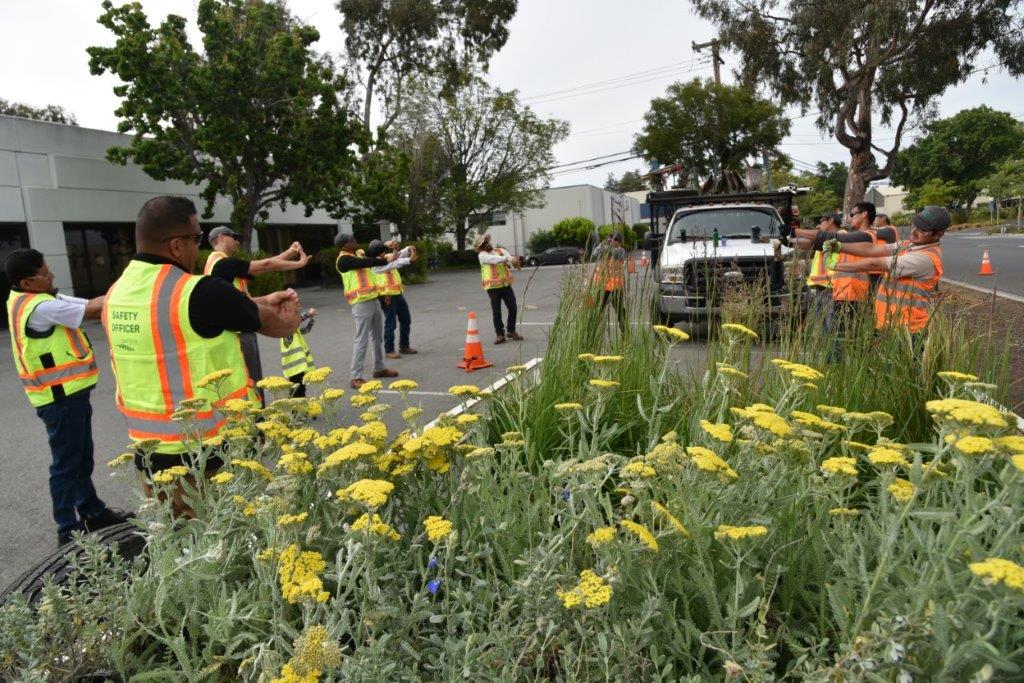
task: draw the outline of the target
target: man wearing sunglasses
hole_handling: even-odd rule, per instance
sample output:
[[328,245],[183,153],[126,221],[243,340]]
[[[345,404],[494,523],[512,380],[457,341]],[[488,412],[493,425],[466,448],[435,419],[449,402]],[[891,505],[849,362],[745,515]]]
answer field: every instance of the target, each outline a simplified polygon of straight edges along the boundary
[[93,531],[127,521],[129,514],[122,510],[110,508],[99,498],[91,480],[94,464],[90,393],[97,383],[99,373],[90,341],[82,328],[83,320],[99,318],[104,296],[89,300],[57,294],[53,275],[40,252],[34,249],[17,249],[5,260],[4,269],[11,286],[7,307],[15,366],[29,400],[45,427],[51,452],[49,483],[53,516],[58,528],[58,547],[67,544],[75,531]]
[[[296,270],[309,264],[310,256],[305,254],[300,244],[295,241],[287,250],[276,256],[264,259],[249,261],[235,257],[241,247],[241,236],[226,226],[219,226],[210,231],[208,239],[213,251],[208,257],[204,267],[204,274],[220,278],[234,285],[236,289],[248,296],[248,281],[261,273],[270,272],[282,272]],[[239,336],[250,377],[256,382],[263,378],[262,368],[256,333],[241,333]]]

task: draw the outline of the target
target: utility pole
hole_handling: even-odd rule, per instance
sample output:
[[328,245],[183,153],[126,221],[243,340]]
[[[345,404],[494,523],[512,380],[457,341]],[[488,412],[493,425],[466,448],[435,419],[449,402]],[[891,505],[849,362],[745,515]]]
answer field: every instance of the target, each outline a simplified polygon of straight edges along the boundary
[[719,42],[717,38],[712,40],[701,44],[694,42],[691,43],[692,48],[695,52],[699,52],[709,47],[711,48],[715,84],[721,85],[720,65],[722,61],[719,55]]

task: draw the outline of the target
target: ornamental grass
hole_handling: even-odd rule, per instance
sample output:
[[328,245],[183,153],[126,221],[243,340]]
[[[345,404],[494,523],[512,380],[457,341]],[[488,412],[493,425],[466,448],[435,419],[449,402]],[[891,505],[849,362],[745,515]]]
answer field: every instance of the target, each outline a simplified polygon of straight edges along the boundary
[[[0,609],[0,680],[67,680],[107,671],[125,680],[683,680],[959,680],[1020,677],[1024,661],[1024,442],[998,404],[1000,391],[973,379],[999,380],[1000,366],[982,359],[954,319],[936,318],[942,340],[849,336],[836,357],[830,339],[801,313],[774,322],[750,314],[701,345],[655,329],[649,306],[651,281],[642,278],[626,299],[631,326],[618,329],[613,310],[602,315],[582,273],[570,270],[563,298],[546,358],[534,382],[520,381],[473,406],[476,421],[444,418],[426,430],[402,386],[392,413],[405,419],[400,433],[375,419],[343,426],[332,408],[314,421],[302,400],[329,407],[341,393],[281,402],[261,411],[230,409],[230,432],[217,444],[191,439],[197,467],[154,480],[158,493],[180,483],[196,517],[173,520],[169,501],[146,500],[138,513],[146,554],[129,562],[87,538],[68,582],[48,585],[38,606],[17,597]],[[196,475],[213,454],[228,464],[211,481]],[[384,406],[391,397],[369,390],[358,402]],[[110,463],[130,480],[130,456]]]

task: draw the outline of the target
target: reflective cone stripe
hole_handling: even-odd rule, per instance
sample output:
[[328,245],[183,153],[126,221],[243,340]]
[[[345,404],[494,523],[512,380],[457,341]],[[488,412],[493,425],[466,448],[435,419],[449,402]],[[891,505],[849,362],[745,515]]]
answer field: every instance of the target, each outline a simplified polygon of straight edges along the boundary
[[995,273],[990,260],[989,253],[987,249],[983,250],[983,255],[980,269],[978,275],[994,275]]
[[492,366],[493,364],[487,361],[484,356],[484,352],[479,337],[479,333],[475,311],[468,314],[468,321],[464,357],[462,361],[456,367],[464,369],[468,372]]

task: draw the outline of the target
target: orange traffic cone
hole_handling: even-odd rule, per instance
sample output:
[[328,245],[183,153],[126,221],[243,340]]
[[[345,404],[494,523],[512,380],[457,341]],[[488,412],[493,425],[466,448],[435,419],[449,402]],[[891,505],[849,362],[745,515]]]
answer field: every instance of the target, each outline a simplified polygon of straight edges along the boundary
[[476,315],[475,312],[470,311],[468,315],[468,325],[465,345],[464,358],[456,367],[465,369],[468,372],[489,367],[493,365],[485,359],[483,349],[480,341]]
[[628,273],[633,274],[637,273],[637,260],[635,256],[629,257],[628,268]]
[[983,276],[986,275],[994,275],[995,273],[991,263],[988,250],[984,249],[980,270],[978,274]]

